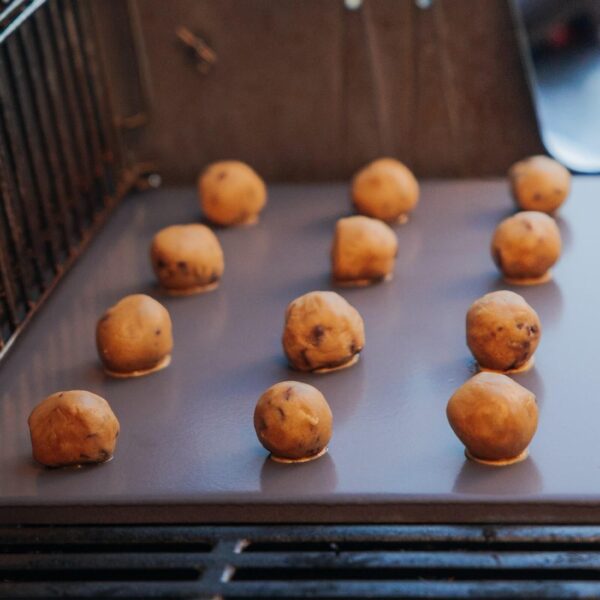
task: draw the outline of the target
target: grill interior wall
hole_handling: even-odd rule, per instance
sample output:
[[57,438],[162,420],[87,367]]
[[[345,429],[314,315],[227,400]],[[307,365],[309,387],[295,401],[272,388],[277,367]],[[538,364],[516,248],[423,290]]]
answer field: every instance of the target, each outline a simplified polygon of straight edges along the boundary
[[21,2],[17,14],[24,19],[0,44],[0,353],[4,354],[9,344],[82,248],[113,205],[120,161],[116,133],[113,128],[106,87],[98,58],[89,3],[72,0],[59,0],[45,3],[27,16],[28,5]]

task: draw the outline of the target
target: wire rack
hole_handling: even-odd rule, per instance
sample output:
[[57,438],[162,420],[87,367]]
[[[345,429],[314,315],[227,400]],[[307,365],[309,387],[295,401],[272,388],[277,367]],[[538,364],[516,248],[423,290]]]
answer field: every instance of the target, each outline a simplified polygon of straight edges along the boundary
[[122,168],[116,133],[112,123],[110,105],[98,55],[89,3],[66,0],[15,0],[0,4],[0,358],[4,355],[17,335],[77,256],[116,202]]

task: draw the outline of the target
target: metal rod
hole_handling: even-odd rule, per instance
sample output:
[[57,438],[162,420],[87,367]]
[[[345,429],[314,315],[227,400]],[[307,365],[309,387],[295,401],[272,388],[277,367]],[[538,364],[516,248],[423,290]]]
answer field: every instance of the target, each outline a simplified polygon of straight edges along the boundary
[[53,122],[56,126],[60,154],[63,160],[62,167],[67,175],[70,211],[73,217],[77,236],[80,238],[84,229],[84,220],[82,208],[79,199],[79,192],[81,185],[80,177],[78,173],[76,156],[81,156],[75,151],[68,118],[65,107],[66,101],[64,91],[61,86],[58,74],[59,70],[55,56],[55,52],[50,40],[49,26],[46,15],[40,11],[34,15],[35,30],[40,44],[41,56],[43,57],[45,78],[53,117]]
[[32,97],[36,113],[39,119],[39,132],[41,140],[40,148],[43,150],[45,166],[44,171],[39,173],[50,192],[56,212],[58,213],[57,224],[62,233],[62,250],[67,255],[73,242],[74,226],[69,210],[67,182],[65,178],[65,172],[61,165],[65,163],[60,156],[62,151],[56,130],[56,125],[48,98],[48,91],[45,82],[44,67],[39,53],[34,43],[31,23],[27,22],[20,28],[19,33],[25,58],[27,62],[27,70],[31,78],[33,92]]

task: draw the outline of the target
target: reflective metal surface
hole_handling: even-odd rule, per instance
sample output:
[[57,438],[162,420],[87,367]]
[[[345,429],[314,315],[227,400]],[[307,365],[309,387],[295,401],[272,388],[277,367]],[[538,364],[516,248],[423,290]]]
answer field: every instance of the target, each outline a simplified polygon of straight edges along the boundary
[[[359,364],[348,370],[321,376],[292,372],[284,362],[280,342],[285,307],[290,300],[309,290],[329,289],[329,250],[335,221],[350,209],[346,185],[272,185],[268,206],[258,227],[217,230],[226,258],[225,276],[217,292],[186,298],[162,298],[173,318],[175,346],[171,367],[149,377],[112,381],[103,374],[95,354],[94,327],[103,310],[128,293],[143,292],[157,296],[148,257],[149,240],[160,227],[199,220],[197,201],[193,188],[155,190],[127,199],[56,290],[0,368],[0,520],[13,522],[354,521],[547,521],[582,521],[600,518],[600,438],[596,422],[600,419],[598,351],[600,288],[596,276],[600,178],[579,178],[559,220],[565,250],[550,284],[515,289],[539,312],[544,331],[533,371],[514,377],[538,396],[541,422],[527,461],[502,470],[469,463],[445,419],[446,400],[474,371],[465,343],[464,320],[469,303],[484,293],[504,287],[489,257],[490,236],[499,220],[513,211],[505,181],[423,182],[421,204],[409,225],[398,228],[399,252],[395,278],[388,284],[341,292],[365,318],[367,343]],[[123,426],[114,461],[84,469],[47,470],[32,462],[26,417],[37,402],[55,390],[85,388],[108,398]],[[257,397],[272,383],[289,378],[313,383],[326,395],[334,414],[334,434],[327,457],[294,467],[272,463],[256,439],[251,419]]]
[[594,0],[513,0],[512,4],[519,31],[519,38],[537,114],[542,139],[548,151],[568,167],[578,172],[591,173],[600,171],[600,3]]

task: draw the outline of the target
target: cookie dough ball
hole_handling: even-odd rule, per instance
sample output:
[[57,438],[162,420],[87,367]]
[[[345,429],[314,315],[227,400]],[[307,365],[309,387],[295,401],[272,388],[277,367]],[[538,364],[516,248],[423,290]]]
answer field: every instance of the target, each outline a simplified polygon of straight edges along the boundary
[[120,427],[118,421],[106,400],[99,396],[87,391],[76,390],[55,393],[38,404],[30,414],[28,421],[34,459],[44,465],[52,467],[90,463],[99,463],[107,461],[113,456]]
[[301,296],[290,303],[287,308],[282,342],[285,353],[291,366],[301,371],[326,372],[351,366],[358,360],[358,356],[365,343],[364,324],[359,312],[343,298],[334,292],[322,291],[314,291]]
[[325,454],[332,435],[333,418],[329,405],[320,391],[310,385],[294,381],[284,381],[271,386],[259,399],[254,412],[254,426],[260,443],[272,453],[271,457],[278,462],[303,462],[315,459]]
[[368,285],[386,279],[391,279],[397,253],[397,240],[396,235],[390,227],[379,220],[363,216],[353,216],[337,220],[331,256],[334,281],[342,285]]
[[173,344],[171,319],[165,307],[151,297],[141,294],[126,296],[106,311],[97,324],[96,339],[99,356],[108,374],[117,377],[141,376],[169,366]]
[[163,289],[168,293],[174,295],[185,295],[209,291],[217,287],[224,270],[224,258],[220,243],[214,233],[206,226],[199,224],[175,225],[161,230],[153,238],[150,252],[153,269]]
[[447,417],[454,432],[466,447],[468,456],[476,461],[500,466],[520,461],[527,457],[527,449],[537,429],[538,417],[538,410],[534,394],[505,375],[493,373],[479,373],[462,385],[449,400],[447,407]]
[[419,185],[411,171],[401,162],[391,158],[382,158],[372,162],[362,169],[354,176],[352,184],[352,197],[355,208],[359,213],[388,222],[407,222],[409,213],[415,208],[419,198]]
[[515,163],[510,169],[508,175],[512,194],[515,201],[520,208],[524,210],[540,211],[549,214],[553,213],[563,204],[570,192],[571,176],[568,170],[558,162],[546,156],[534,156]]
[[541,338],[541,323],[535,310],[519,295],[510,291],[497,291],[485,295],[474,302],[468,310],[466,320],[466,336],[467,344],[481,368],[507,372],[521,372],[533,366],[533,356]]
[[546,214],[535,211],[525,211],[503,220],[497,227],[493,236],[491,247],[492,257],[508,282],[516,284],[536,284],[545,282],[551,279],[550,268],[556,263],[560,256],[562,244],[559,228],[553,219]]
[[225,226],[254,224],[258,221],[258,217],[266,203],[267,195],[265,183],[254,170],[243,162],[235,161],[222,161],[211,164],[200,176],[198,185],[201,207],[204,214],[209,220],[219,225]]

